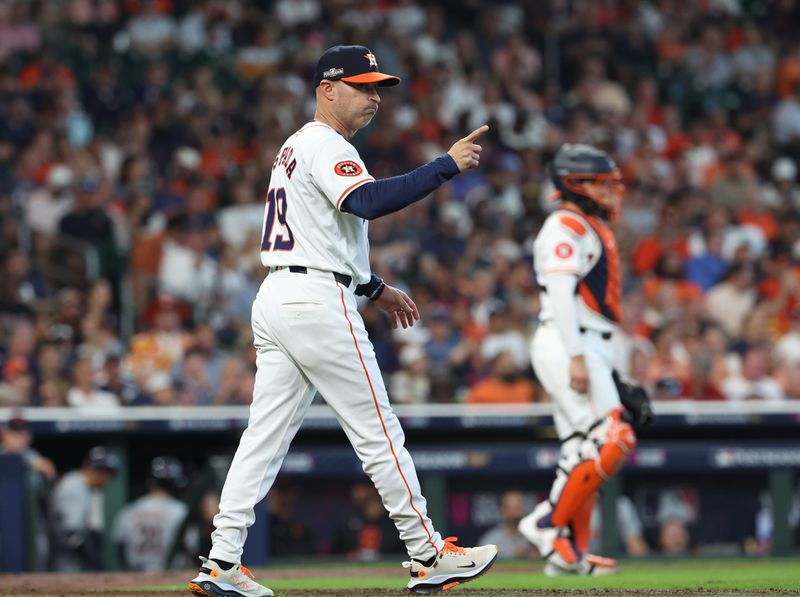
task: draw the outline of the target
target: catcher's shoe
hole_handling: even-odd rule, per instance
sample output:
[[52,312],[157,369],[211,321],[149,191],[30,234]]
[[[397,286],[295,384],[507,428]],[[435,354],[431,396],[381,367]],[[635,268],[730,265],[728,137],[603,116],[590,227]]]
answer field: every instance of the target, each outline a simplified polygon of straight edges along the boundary
[[553,546],[558,534],[558,529],[552,525],[550,518],[552,507],[548,500],[539,503],[530,514],[522,518],[518,524],[518,530],[525,538],[537,548],[541,557],[546,558],[553,552]]
[[411,577],[407,586],[410,591],[421,594],[428,594],[452,588],[481,576],[491,567],[498,555],[498,547],[492,544],[476,547],[467,548],[459,547],[454,544],[456,537],[447,537],[443,549],[428,562],[424,563],[414,560],[402,563],[404,567],[409,569]]
[[588,574],[595,575],[603,575],[616,574],[619,570],[617,560],[593,554],[586,554],[585,559],[590,569]]
[[612,574],[618,571],[616,560],[590,554],[584,556],[576,547],[567,529],[561,529],[553,526],[550,517],[552,509],[550,501],[543,501],[536,506],[531,514],[523,518],[518,525],[518,529],[522,535],[536,547],[546,562],[544,573],[548,576],[557,576],[574,574],[579,575],[595,575]]
[[589,566],[585,559],[575,545],[573,540],[566,529],[558,529],[556,537],[552,544],[550,552],[545,555],[546,564],[544,570],[545,576],[558,576],[568,574],[588,574],[588,570]]
[[195,595],[202,597],[273,597],[273,591],[256,582],[251,572],[239,563],[228,570],[223,570],[216,562],[200,556],[202,566],[198,574],[188,585],[189,590]]
[[619,570],[616,560],[592,554],[586,554],[579,566],[562,566],[557,558],[548,559],[544,569],[544,574],[550,577],[554,577],[568,575],[597,575],[595,576],[616,574]]

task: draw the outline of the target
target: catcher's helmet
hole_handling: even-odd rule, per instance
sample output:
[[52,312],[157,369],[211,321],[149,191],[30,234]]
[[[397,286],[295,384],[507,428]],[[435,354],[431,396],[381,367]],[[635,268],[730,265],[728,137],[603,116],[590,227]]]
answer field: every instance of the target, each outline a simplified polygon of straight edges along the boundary
[[183,467],[179,460],[172,457],[158,456],[151,461],[150,474],[153,482],[157,485],[165,488],[171,491],[175,491],[185,487],[187,483],[187,479],[184,473]]
[[621,174],[615,163],[606,152],[586,144],[565,144],[557,152],[550,166],[550,174],[557,191],[556,197],[576,203],[582,209],[588,213],[596,213],[610,220],[616,219],[623,197],[624,187]]

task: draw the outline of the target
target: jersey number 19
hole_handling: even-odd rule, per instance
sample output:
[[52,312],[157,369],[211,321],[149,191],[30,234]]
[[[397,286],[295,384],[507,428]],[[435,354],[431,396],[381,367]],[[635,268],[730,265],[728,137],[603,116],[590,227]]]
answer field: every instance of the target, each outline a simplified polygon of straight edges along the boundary
[[[261,247],[261,251],[291,251],[294,245],[294,240],[292,232],[286,220],[286,216],[288,208],[285,189],[281,187],[276,189],[270,189],[267,196],[267,212],[266,216],[264,234]],[[279,227],[275,232],[273,240],[273,231],[276,215]]]

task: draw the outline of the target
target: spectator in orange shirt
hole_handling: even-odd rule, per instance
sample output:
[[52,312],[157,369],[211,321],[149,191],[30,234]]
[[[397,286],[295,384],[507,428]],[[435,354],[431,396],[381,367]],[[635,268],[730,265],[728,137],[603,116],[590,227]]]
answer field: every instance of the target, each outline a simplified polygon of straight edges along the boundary
[[666,252],[674,252],[682,258],[688,254],[688,250],[685,230],[681,220],[681,215],[677,208],[666,206],[659,215],[659,228],[650,235],[640,239],[633,249],[632,259],[633,273],[637,275],[644,275],[654,270]]
[[61,62],[54,52],[48,50],[43,52],[24,67],[18,75],[20,86],[25,90],[31,90],[47,84],[50,89],[53,85],[63,89],[72,89],[76,84],[75,76],[68,66]]
[[777,93],[780,98],[784,98],[791,95],[797,83],[800,82],[800,44],[796,44],[778,66],[776,77],[776,87]]
[[28,362],[23,357],[13,357],[8,359],[2,369],[2,379],[0,379],[0,407],[17,407],[30,406],[32,403],[33,379]]
[[674,250],[668,250],[659,259],[654,270],[654,275],[643,282],[642,289],[649,303],[661,302],[665,307],[671,303],[673,307],[677,306],[672,301],[682,304],[701,299],[703,295],[702,289],[694,283],[684,279],[683,269],[684,265],[682,256]]
[[471,404],[502,403],[525,403],[534,402],[536,397],[535,387],[531,381],[522,377],[521,372],[515,364],[513,356],[508,351],[501,351],[491,360],[489,377],[477,383],[471,388],[467,397],[467,402]]
[[751,225],[760,229],[767,241],[771,242],[777,239],[780,231],[780,227],[777,218],[773,212],[762,200],[757,191],[752,189],[746,200],[738,214],[741,225]]

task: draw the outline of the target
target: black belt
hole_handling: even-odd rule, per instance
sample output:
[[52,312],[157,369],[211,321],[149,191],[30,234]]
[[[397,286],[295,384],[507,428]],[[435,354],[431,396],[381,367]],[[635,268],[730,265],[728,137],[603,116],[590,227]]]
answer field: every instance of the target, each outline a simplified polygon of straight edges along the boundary
[[[343,274],[336,272],[331,272],[335,280],[345,286],[349,287],[352,281],[352,277],[348,275]],[[304,266],[288,266],[288,270],[293,273],[308,274],[308,268]],[[278,266],[274,268],[276,271],[282,269],[287,266]]]
[[[612,337],[612,332],[600,332],[596,330],[591,330],[596,332],[601,335],[602,339],[605,340],[610,340]],[[590,330],[588,330],[588,329],[584,327],[580,327],[579,330],[581,334],[585,333]]]

